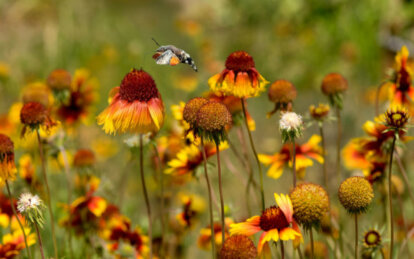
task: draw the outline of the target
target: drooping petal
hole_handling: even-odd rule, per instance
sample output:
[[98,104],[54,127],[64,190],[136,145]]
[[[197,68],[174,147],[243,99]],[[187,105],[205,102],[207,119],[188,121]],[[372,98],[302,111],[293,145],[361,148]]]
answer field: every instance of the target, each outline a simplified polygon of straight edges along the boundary
[[282,229],[279,234],[280,234],[280,239],[284,241],[293,240],[295,240],[295,238],[301,236],[301,234],[297,232],[293,229],[289,227]]
[[233,224],[230,225],[230,234],[233,235],[239,234],[243,235],[250,236],[260,231],[261,231],[260,224],[260,216],[253,216],[244,222]]
[[279,196],[276,192],[274,195],[277,204],[284,214],[289,224],[290,223],[293,221],[293,207],[290,199],[288,195],[280,194]]
[[258,249],[258,253],[261,254],[264,244],[272,240],[276,242],[279,240],[279,233],[277,229],[273,229],[263,233],[262,234],[259,240]]

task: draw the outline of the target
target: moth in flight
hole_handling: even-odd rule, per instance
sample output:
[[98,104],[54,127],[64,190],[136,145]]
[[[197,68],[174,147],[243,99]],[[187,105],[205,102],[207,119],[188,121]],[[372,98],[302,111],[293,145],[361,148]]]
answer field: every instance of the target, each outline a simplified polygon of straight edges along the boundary
[[187,53],[183,50],[178,48],[173,45],[165,45],[161,46],[155,39],[151,39],[160,47],[155,51],[157,52],[153,55],[153,59],[155,59],[157,64],[162,65],[169,65],[174,66],[180,63],[188,64],[192,67],[194,71],[198,71],[196,66],[193,60],[188,53]]

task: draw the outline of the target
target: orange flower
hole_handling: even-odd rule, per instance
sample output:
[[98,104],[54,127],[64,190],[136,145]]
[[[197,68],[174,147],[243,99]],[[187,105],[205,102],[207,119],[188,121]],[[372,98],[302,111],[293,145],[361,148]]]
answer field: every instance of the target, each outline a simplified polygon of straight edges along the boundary
[[205,205],[203,200],[198,196],[194,195],[190,195],[180,194],[179,196],[182,208],[182,212],[178,213],[176,216],[176,218],[178,222],[182,227],[187,228],[191,228],[199,217],[202,211],[204,211]]
[[263,231],[260,237],[258,248],[259,255],[261,252],[266,242],[272,241],[276,242],[280,239],[281,241],[296,240],[301,239],[302,236],[296,222],[293,218],[293,209],[291,201],[288,195],[279,195],[275,193],[275,199],[278,207],[272,206],[264,210],[260,216],[254,216],[248,219],[244,222],[230,225],[230,235],[242,235],[251,236],[258,232]]
[[389,98],[391,102],[391,106],[404,106],[409,109],[411,114],[414,114],[414,107],[412,101],[414,98],[414,87],[412,83],[413,78],[412,63],[410,63],[408,59],[409,55],[409,51],[404,45],[396,55],[395,60],[396,64],[393,78],[391,80],[390,84],[388,84],[389,88]]
[[261,92],[265,91],[265,87],[269,82],[263,78],[256,69],[253,58],[245,51],[236,51],[229,55],[225,63],[225,68],[222,72],[211,77],[208,81],[210,89],[214,92],[221,92],[226,95],[230,95],[241,98],[246,98],[258,96]]
[[71,125],[87,118],[90,108],[97,98],[95,92],[98,83],[96,79],[90,77],[89,72],[85,69],[78,69],[76,71],[69,90],[69,97],[67,101],[61,103],[57,110],[57,114],[66,124]]
[[21,133],[21,136],[24,136],[28,127],[32,131],[37,130],[40,128],[47,132],[53,127],[58,124],[50,118],[50,111],[43,104],[36,102],[27,102],[21,109],[20,114],[20,118],[21,122],[24,126]]
[[[313,135],[306,144],[300,145],[296,144],[296,165],[299,176],[304,177],[305,169],[313,165],[313,159],[320,163],[324,163],[322,155],[322,148],[318,145],[322,138],[318,135]],[[259,154],[259,159],[263,164],[267,165],[271,165],[267,173],[268,176],[277,179],[282,175],[284,167],[287,165],[292,166],[291,161],[291,156],[290,152],[291,148],[291,143],[283,145],[283,146],[279,152],[272,155]]]
[[3,134],[0,134],[0,184],[4,184],[6,180],[13,180],[15,179],[15,175],[17,171],[15,166],[14,155],[14,145],[11,139],[7,136]]
[[162,100],[154,81],[148,73],[142,70],[134,69],[126,75],[122,81],[120,87],[117,87],[112,90],[113,98],[111,98],[110,104],[97,118],[98,124],[103,126],[105,132],[110,134],[130,132],[142,134],[159,131],[164,121],[164,108]]

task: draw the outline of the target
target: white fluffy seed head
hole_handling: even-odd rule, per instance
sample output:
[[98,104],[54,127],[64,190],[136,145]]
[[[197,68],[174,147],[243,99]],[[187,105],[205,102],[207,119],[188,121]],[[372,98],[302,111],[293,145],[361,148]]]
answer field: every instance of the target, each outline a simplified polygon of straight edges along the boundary
[[37,208],[41,205],[42,202],[38,195],[33,195],[30,193],[24,193],[22,194],[21,194],[17,203],[17,208],[20,213],[23,213],[30,209]]
[[292,130],[297,130],[301,128],[303,123],[302,118],[301,116],[293,112],[286,112],[282,114],[280,121],[280,129],[283,130],[291,131]]

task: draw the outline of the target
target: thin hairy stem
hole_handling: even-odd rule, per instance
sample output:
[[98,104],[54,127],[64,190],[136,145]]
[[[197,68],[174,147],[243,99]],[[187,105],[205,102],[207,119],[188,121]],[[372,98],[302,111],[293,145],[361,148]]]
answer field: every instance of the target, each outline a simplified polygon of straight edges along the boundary
[[337,142],[336,144],[337,150],[336,156],[337,154],[336,161],[336,167],[337,179],[338,185],[340,184],[341,180],[341,153],[340,155],[342,132],[342,126],[340,109],[337,105],[336,109],[337,125]]
[[311,248],[311,259],[314,259],[314,245],[313,232],[311,227],[309,230],[310,234]]
[[37,234],[39,247],[42,259],[45,259],[43,245],[39,230],[37,223],[34,224],[35,228]]
[[222,243],[224,243],[225,239],[225,220],[224,203],[222,187],[222,177],[221,173],[220,154],[219,145],[220,144],[216,143],[216,147],[217,155],[216,153],[217,159],[218,174],[219,188],[220,202],[221,208],[221,213],[222,237]]
[[216,257],[215,238],[214,227],[213,214],[212,195],[211,185],[210,182],[207,169],[207,159],[205,151],[204,142],[202,138],[201,139],[201,147],[203,158],[203,162],[204,170],[207,186],[209,198],[209,207],[210,221],[211,237],[212,257],[213,259]]
[[261,202],[263,212],[265,209],[265,201],[263,181],[263,175],[260,162],[258,158],[258,154],[257,154],[252,136],[251,132],[248,125],[246,112],[245,103],[245,99],[243,98],[242,97],[241,101],[243,112],[245,125],[248,133],[249,137],[250,144],[256,160],[259,171],[260,183]]
[[148,221],[148,228],[149,248],[149,258],[152,259],[153,255],[152,244],[152,223],[151,210],[149,198],[145,181],[144,171],[143,160],[143,136],[144,135],[140,134],[140,157],[139,155],[140,161],[140,173],[142,186],[146,205]]
[[389,164],[388,183],[388,194],[389,204],[389,208],[390,220],[389,218],[390,224],[390,243],[389,258],[392,258],[393,253],[394,239],[394,225],[393,218],[392,199],[392,180],[391,182],[392,175],[392,171],[393,157],[396,139],[396,135],[394,135],[393,141],[391,146],[390,159]]
[[56,240],[55,229],[54,216],[52,210],[52,206],[51,199],[50,190],[47,178],[46,169],[46,162],[44,154],[43,146],[39,131],[40,130],[36,130],[39,147],[39,153],[41,161],[43,178],[44,178],[44,183],[46,187],[47,199],[46,198],[48,205],[48,210],[51,221],[52,238],[53,242],[55,257],[55,258],[59,258],[58,255],[57,241]]
[[355,259],[359,258],[358,257],[358,214],[356,214],[354,215],[355,223]]
[[285,257],[285,253],[283,241],[281,239],[280,243],[281,251],[281,259],[284,259]]
[[32,258],[31,252],[27,242],[27,237],[23,226],[18,215],[14,206],[13,199],[8,182],[7,178],[5,181],[6,185],[6,187],[9,197],[12,210],[13,213],[15,217],[16,218],[20,228],[21,228],[23,234],[24,240],[25,245],[27,254],[30,259]]

